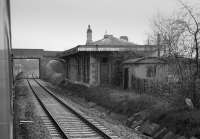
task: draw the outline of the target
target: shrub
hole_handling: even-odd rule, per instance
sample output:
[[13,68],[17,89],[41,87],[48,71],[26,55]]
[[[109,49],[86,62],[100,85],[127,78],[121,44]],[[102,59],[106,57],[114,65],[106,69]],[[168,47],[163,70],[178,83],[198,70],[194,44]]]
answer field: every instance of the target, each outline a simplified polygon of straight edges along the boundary
[[118,94],[114,95],[115,93],[106,88],[97,87],[89,88],[85,86],[81,85],[77,85],[70,83],[68,83],[66,87],[67,89],[73,91],[73,95],[78,95],[76,96],[82,97],[89,101],[92,101],[100,105],[113,111],[113,112],[117,112],[117,113],[130,115],[136,112],[147,109],[151,109],[154,105],[156,105],[157,100],[153,97],[149,95],[144,94],[140,95],[135,95],[135,97],[131,97],[131,98],[126,94],[122,95]]
[[155,104],[156,106],[157,101],[153,97],[143,94],[144,95],[139,95],[136,97],[132,99],[127,100],[127,101],[126,105],[125,105],[121,108],[127,110],[123,112],[125,113],[124,114],[132,115],[134,113],[145,110],[146,109],[151,109]]

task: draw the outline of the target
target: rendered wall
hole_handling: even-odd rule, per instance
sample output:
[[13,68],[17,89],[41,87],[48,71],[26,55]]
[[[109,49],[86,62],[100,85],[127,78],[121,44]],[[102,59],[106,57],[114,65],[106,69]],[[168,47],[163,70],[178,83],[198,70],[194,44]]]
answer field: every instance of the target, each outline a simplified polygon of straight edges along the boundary
[[[127,65],[125,65],[124,64],[123,69],[128,68],[129,72],[128,74],[129,78],[128,82],[128,86],[130,89],[132,82],[132,76],[137,78],[140,79],[156,80],[159,81],[165,81],[168,75],[168,66],[163,64],[137,64],[139,65],[131,64]],[[151,77],[148,77],[147,74],[148,66],[156,66],[156,71],[155,76]],[[123,81],[124,83],[124,79],[123,77]]]
[[90,77],[89,81],[90,85],[95,86],[99,85],[98,78],[98,73],[99,69],[98,71],[99,66],[98,68],[98,63],[97,59],[93,56],[90,55]]

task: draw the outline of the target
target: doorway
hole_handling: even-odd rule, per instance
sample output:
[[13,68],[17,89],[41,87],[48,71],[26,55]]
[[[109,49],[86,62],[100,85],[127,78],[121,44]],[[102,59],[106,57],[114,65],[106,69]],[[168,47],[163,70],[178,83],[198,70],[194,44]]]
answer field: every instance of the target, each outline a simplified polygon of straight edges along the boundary
[[129,85],[128,87],[129,79],[129,73],[128,68],[125,68],[124,71],[124,89],[128,89]]
[[108,58],[107,57],[103,57],[100,62],[101,62],[100,65],[100,81],[101,85],[108,85],[109,81],[109,67]]

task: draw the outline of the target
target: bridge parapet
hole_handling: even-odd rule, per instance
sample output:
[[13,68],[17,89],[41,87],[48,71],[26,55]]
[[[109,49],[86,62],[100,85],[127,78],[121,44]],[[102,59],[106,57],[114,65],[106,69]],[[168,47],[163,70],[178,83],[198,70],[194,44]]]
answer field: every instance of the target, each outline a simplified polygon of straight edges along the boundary
[[13,60],[18,59],[38,59],[39,65],[39,75],[42,79],[43,78],[47,75],[45,73],[46,71],[46,65],[49,61],[53,59],[57,59],[57,57],[56,57],[59,52],[57,51],[45,51],[42,49],[12,49],[12,56]]
[[19,59],[21,58],[34,59],[42,58],[44,54],[44,50],[42,49],[12,49],[13,58],[18,58],[16,59],[20,58]]

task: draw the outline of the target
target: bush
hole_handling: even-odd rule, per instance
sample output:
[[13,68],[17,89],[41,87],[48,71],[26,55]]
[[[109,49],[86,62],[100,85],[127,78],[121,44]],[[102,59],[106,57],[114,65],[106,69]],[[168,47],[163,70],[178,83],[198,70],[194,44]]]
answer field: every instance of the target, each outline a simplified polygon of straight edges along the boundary
[[77,95],[77,96],[85,98],[88,101],[92,101],[100,105],[113,111],[114,112],[127,115],[130,115],[136,112],[147,109],[151,109],[153,106],[157,104],[157,100],[153,97],[148,95],[143,94],[141,95],[137,95],[133,98],[134,97],[131,98],[127,95],[125,94],[120,96],[119,94],[115,95],[112,95],[116,93],[114,93],[109,90],[110,89],[98,87],[89,88],[85,86],[81,85],[76,85],[71,83],[67,83],[69,84],[64,88],[68,88],[66,89],[73,91],[73,95]]
[[19,80],[24,78],[24,73],[22,72],[20,72],[16,75],[15,80]]
[[200,127],[199,129],[200,121],[200,111],[194,109],[192,110],[187,107],[185,103],[185,97],[181,96],[174,96],[174,100],[166,107],[153,108],[150,115],[149,120],[153,122],[159,123],[161,126],[166,127],[172,131],[177,134],[183,135],[188,137],[195,136],[199,138],[200,136]]
[[131,115],[137,112],[142,111],[146,109],[151,109],[155,104],[156,106],[157,102],[153,97],[143,94],[144,95],[139,95],[136,97],[132,99],[128,99],[126,103],[123,105],[122,106],[124,107],[121,107],[124,111],[125,109],[124,114]]
[[53,84],[58,85],[65,81],[64,75],[60,73],[53,73],[50,78],[50,80]]
[[194,110],[194,111],[181,110],[179,111],[171,111],[166,114],[160,122],[160,124],[165,126],[172,130],[175,133],[187,136],[199,136],[200,128],[199,130],[200,121],[200,117],[199,119],[200,113],[200,111],[198,111]]

